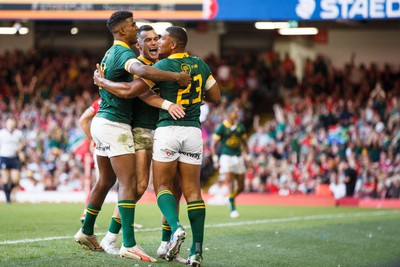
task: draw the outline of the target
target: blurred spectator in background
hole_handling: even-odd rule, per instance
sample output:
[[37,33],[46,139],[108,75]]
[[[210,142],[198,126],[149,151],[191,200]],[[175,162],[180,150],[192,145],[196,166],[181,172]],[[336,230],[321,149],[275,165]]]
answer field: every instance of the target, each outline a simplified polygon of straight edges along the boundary
[[[254,158],[254,170],[246,174],[245,191],[278,193],[281,186],[290,194],[313,194],[319,183],[329,184],[332,171],[337,171],[339,177],[344,179],[343,161],[348,162],[353,161],[352,166],[356,173],[355,197],[397,197],[391,193],[397,182],[393,177],[400,172],[400,66],[369,64],[355,61],[355,56],[343,67],[330,65],[329,59],[322,54],[306,59],[291,98],[276,93],[287,87],[287,72],[293,68],[293,57],[287,53],[281,60],[278,53],[269,50],[257,53],[241,52],[230,48],[222,57],[210,55],[207,60],[218,82],[228,92],[219,106],[210,106],[202,124],[205,153],[201,184],[206,185],[216,175],[204,166],[210,163],[211,136],[216,126],[226,118],[227,107],[234,102],[239,105],[239,116],[249,133],[249,148]],[[80,155],[75,153],[76,144],[84,134],[78,125],[79,116],[97,97],[97,89],[92,82],[94,65],[102,56],[86,52],[72,53],[47,50],[43,51],[33,49],[28,51],[6,51],[0,54],[0,117],[3,125],[9,116],[15,116],[18,126],[26,137],[25,155],[29,155],[26,163],[22,168],[22,179],[26,178],[25,172],[32,170],[34,178],[48,190],[54,190],[62,183],[76,184],[71,171],[75,165],[82,173],[83,163]],[[279,104],[280,109],[275,109],[273,104]],[[290,170],[282,172],[281,167]],[[84,187],[81,181],[79,191]],[[21,92],[26,92],[22,98]]]
[[333,171],[329,174],[331,174],[329,188],[331,191],[335,199],[339,199],[345,197],[346,195],[346,185],[342,182],[344,181],[340,181],[337,171]]
[[216,182],[212,185],[210,187],[208,190],[208,195],[209,193],[210,197],[207,202],[207,204],[214,205],[225,205],[227,202],[227,196],[229,193],[229,188],[227,184],[226,184],[224,180],[225,180],[224,176],[220,176]]
[[11,197],[14,191],[18,188],[20,179],[21,162],[25,162],[25,154],[21,152],[24,150],[25,142],[25,138],[23,134],[20,130],[16,128],[16,120],[13,118],[7,118],[4,128],[0,130],[0,161],[1,175],[4,193],[5,193],[7,203],[11,203]]

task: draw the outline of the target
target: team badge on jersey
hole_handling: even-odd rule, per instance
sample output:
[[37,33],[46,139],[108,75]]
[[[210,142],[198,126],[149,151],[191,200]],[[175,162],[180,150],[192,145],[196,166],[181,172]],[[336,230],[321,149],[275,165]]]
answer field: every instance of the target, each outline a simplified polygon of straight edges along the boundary
[[191,66],[189,64],[183,63],[181,65],[181,70],[189,74],[191,73]]

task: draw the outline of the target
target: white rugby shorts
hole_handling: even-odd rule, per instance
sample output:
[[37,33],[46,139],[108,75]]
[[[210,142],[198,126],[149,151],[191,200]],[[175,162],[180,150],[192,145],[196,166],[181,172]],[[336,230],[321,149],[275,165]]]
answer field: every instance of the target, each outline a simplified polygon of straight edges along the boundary
[[246,172],[245,162],[243,156],[233,156],[221,154],[219,161],[220,168],[219,169],[219,173],[224,174],[224,173],[243,174]]
[[160,127],[155,130],[153,149],[153,160],[161,162],[171,162],[177,160],[181,162],[197,165],[202,165],[203,149],[203,142],[201,129],[196,127],[178,126],[167,126],[165,127]]
[[93,138],[96,144],[95,150],[95,154],[101,156],[112,157],[127,154],[135,154],[134,142],[132,133],[131,126],[127,124],[115,122],[96,116],[93,119],[91,123],[91,128],[90,130]]

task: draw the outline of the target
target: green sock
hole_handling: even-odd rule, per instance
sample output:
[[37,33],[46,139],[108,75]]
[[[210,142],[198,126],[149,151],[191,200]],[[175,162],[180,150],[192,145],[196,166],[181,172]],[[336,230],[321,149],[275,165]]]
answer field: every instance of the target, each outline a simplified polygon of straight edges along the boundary
[[136,203],[134,200],[121,200],[119,201],[118,202],[118,206],[121,217],[122,230],[123,236],[123,245],[126,247],[132,247],[136,245],[133,226],[134,222],[135,207]]
[[168,224],[164,224],[163,222],[162,227],[162,241],[170,242],[168,241],[170,241],[171,233],[172,235],[171,228]]
[[82,228],[82,232],[87,235],[93,235],[94,231],[94,226],[97,216],[101,209],[101,207],[95,207],[88,204],[86,210],[86,214],[84,222]]
[[112,217],[110,224],[109,229],[108,231],[115,234],[118,234],[122,226],[121,221],[121,219],[116,217]]
[[236,210],[235,202],[235,198],[236,194],[233,193],[229,195],[230,209],[231,211]]
[[173,233],[177,230],[179,226],[180,226],[179,221],[176,202],[170,190],[161,190],[157,195],[157,203],[161,211],[167,220],[169,225],[170,225],[171,231]]
[[202,250],[204,235],[204,228],[206,213],[206,209],[205,204],[203,200],[199,200],[197,201],[187,202],[188,215],[192,231],[193,240],[190,252],[190,256],[195,254],[198,253],[202,256]]

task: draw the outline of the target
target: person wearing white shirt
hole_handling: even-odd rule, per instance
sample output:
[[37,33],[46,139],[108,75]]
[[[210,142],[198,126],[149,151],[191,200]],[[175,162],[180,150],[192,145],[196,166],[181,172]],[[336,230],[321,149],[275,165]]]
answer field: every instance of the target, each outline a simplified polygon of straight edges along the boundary
[[342,182],[337,173],[338,172],[332,171],[331,173],[330,183],[329,187],[335,199],[337,200],[346,196],[346,186],[343,181]]
[[16,129],[16,120],[12,118],[8,118],[5,124],[5,128],[0,130],[0,165],[2,181],[7,203],[11,203],[11,194],[14,188],[14,191],[19,184],[20,176],[21,160],[23,156],[22,150],[25,145],[25,140],[22,132],[18,129]]

